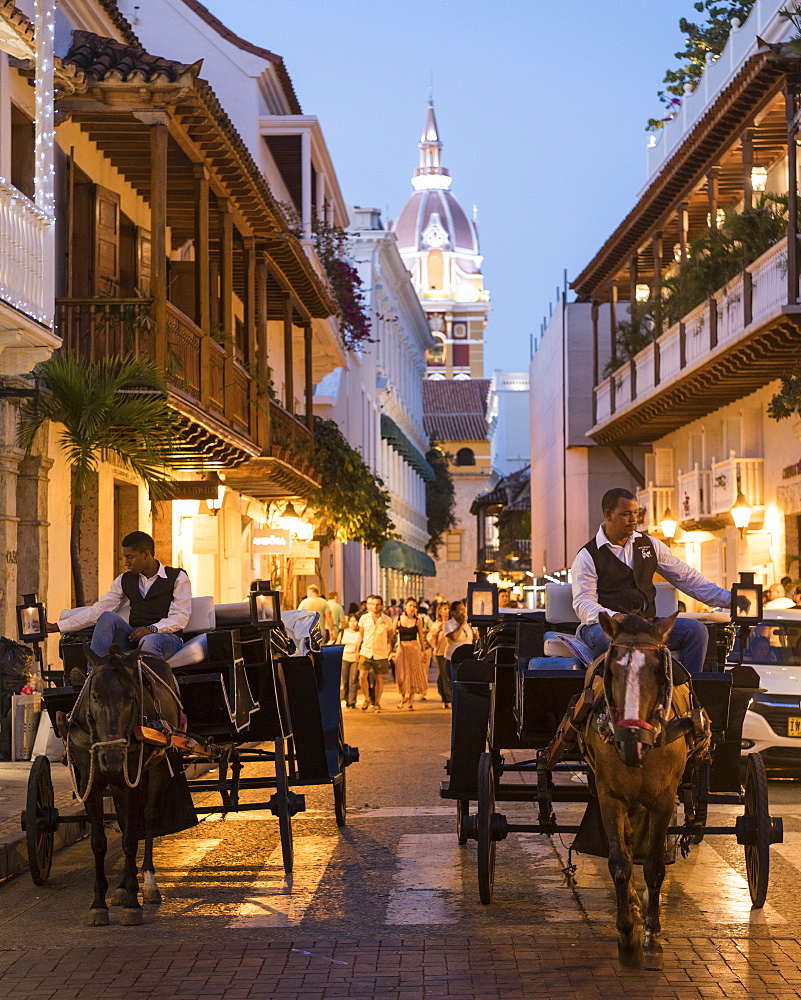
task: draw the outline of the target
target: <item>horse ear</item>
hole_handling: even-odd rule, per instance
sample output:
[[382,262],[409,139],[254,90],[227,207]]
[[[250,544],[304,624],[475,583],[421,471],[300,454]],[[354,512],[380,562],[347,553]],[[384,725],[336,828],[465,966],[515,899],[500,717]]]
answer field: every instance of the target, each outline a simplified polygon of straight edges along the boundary
[[618,630],[618,622],[602,611],[599,614],[599,623],[604,631],[610,638],[614,639]]
[[123,651],[117,645],[112,645],[111,651],[117,659],[122,660],[125,666],[129,669],[134,669],[138,663],[140,652],[138,648],[130,651]]
[[89,643],[85,641],[82,645],[85,657],[92,666],[97,666],[107,661],[107,657],[99,656],[93,652]]
[[663,642],[666,640],[678,616],[679,612],[678,610],[671,615],[671,616],[655,624],[660,633]]

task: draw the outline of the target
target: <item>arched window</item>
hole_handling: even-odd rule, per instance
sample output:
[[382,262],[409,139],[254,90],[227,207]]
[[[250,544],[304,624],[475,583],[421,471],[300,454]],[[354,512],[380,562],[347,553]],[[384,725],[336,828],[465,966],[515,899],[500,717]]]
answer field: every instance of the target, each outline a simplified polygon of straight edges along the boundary
[[475,456],[473,450],[469,448],[462,448],[457,451],[455,463],[458,466],[475,466]]
[[442,333],[433,333],[433,337],[435,341],[435,346],[427,351],[427,362],[431,365],[442,365],[445,361],[445,339]]

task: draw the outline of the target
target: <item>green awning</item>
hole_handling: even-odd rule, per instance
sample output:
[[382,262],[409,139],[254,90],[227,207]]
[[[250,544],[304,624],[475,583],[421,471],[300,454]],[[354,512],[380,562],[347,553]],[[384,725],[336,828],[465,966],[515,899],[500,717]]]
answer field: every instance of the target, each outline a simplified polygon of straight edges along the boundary
[[380,568],[395,569],[407,573],[426,576],[436,576],[436,568],[433,560],[429,555],[398,540],[392,540],[386,541],[379,554],[379,564]]
[[434,470],[422,454],[412,443],[394,421],[386,414],[381,414],[381,435],[404,459],[410,465],[418,472],[425,481],[433,481],[436,477]]

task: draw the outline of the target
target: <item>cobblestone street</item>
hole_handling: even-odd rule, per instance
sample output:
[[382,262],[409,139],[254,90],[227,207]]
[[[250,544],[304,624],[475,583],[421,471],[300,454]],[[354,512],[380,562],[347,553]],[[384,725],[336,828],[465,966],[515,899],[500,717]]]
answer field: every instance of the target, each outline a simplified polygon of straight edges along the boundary
[[[785,844],[773,849],[771,888],[764,911],[751,911],[741,850],[730,838],[710,837],[670,869],[666,883],[664,972],[623,971],[617,961],[611,886],[605,862],[579,855],[575,886],[569,888],[562,873],[568,851],[559,839],[518,833],[499,844],[494,901],[486,908],[477,901],[475,845],[457,846],[453,806],[436,795],[449,740],[450,715],[431,699],[413,713],[395,711],[397,697],[391,688],[382,714],[347,712],[347,739],[361,748],[362,762],[349,769],[349,824],[339,832],[334,825],[330,788],[307,789],[307,812],[295,817],[295,872],[289,880],[283,875],[276,820],[265,810],[210,817],[193,830],[159,841],[156,862],[165,903],[146,908],[143,928],[120,927],[117,908],[107,929],[81,926],[91,898],[91,852],[85,840],[57,854],[49,882],[36,888],[24,873],[0,887],[0,982],[15,1000],[186,997],[231,1000],[250,997],[301,1000],[362,996],[385,1000],[451,997],[461,1000],[542,997],[558,999],[616,996],[637,998],[794,997],[801,994],[800,946],[795,935],[801,910],[797,890],[801,833],[801,797],[794,782],[771,782],[772,812],[784,816]],[[507,815],[525,818],[527,806],[506,804]],[[120,868],[119,844],[113,841],[114,875]],[[568,819],[582,807],[570,805]]]

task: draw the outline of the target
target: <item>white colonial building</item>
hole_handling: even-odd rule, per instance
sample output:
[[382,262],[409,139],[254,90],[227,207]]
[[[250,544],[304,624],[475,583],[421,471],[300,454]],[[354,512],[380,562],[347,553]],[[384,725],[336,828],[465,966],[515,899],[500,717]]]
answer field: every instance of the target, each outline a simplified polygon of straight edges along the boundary
[[433,344],[427,321],[397,248],[395,235],[384,229],[377,209],[355,207],[351,209],[350,256],[361,277],[368,302],[374,342],[348,353],[347,363],[325,378],[316,388],[315,411],[335,419],[350,444],[359,450],[367,465],[382,479],[391,496],[391,516],[400,539],[388,541],[380,553],[372,552],[353,542],[340,547],[335,555],[336,590],[349,604],[377,591],[387,601],[412,595],[423,597],[423,578],[434,574],[434,564],[425,551],[428,541],[425,482],[434,475],[425,458],[429,442],[423,428],[423,382],[426,352]]

